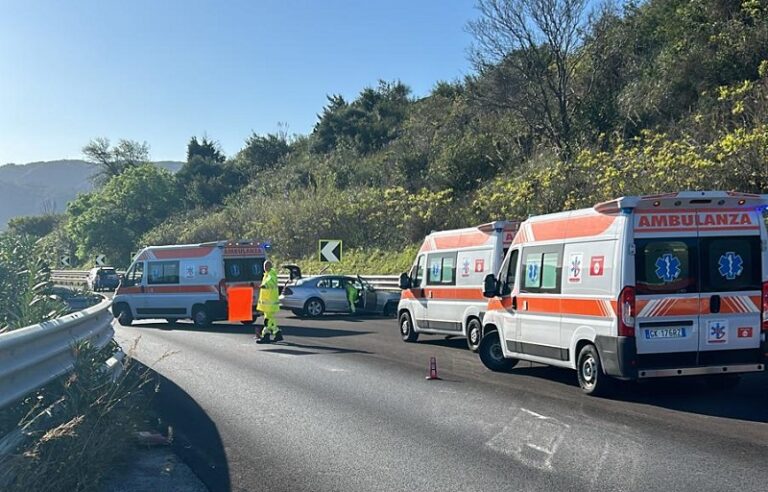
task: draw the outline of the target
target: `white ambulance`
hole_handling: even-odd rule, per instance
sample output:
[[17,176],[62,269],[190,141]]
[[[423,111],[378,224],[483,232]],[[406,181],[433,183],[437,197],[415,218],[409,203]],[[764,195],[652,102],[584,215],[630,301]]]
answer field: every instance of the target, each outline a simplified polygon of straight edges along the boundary
[[741,373],[763,371],[768,349],[768,259],[765,217],[768,195],[707,191],[624,197],[587,209],[530,218],[522,224],[497,276],[487,276],[483,294],[490,298],[483,324],[483,338],[478,352],[483,363],[493,371],[509,371],[519,359],[576,369],[580,386],[587,394],[605,392],[613,378],[631,379],[697,375],[710,375],[709,381],[719,386],[735,386]]
[[254,287],[254,320],[256,316],[255,306],[259,287],[264,273],[265,245],[251,241],[234,242],[218,241],[207,243],[187,245],[151,246],[140,251],[122,279],[113,299],[113,313],[122,325],[130,325],[134,319],[149,319],[164,318],[170,323],[190,317],[197,326],[207,326],[213,321],[227,319],[227,288],[236,285],[249,285]]
[[398,318],[402,339],[407,342],[415,342],[420,333],[462,336],[467,338],[468,347],[475,352],[479,346],[483,315],[488,302],[481,296],[484,278],[488,273],[497,272],[507,250],[512,243],[518,223],[506,221],[498,221],[471,228],[434,232],[426,237],[409,273],[400,276],[401,299],[398,306]]

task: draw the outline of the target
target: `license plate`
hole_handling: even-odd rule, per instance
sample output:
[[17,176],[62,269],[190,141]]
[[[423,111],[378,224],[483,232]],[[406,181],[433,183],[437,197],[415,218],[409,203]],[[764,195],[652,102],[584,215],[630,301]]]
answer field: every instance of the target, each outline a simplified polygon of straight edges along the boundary
[[646,339],[669,338],[685,338],[686,334],[685,328],[659,328],[655,329],[644,329]]

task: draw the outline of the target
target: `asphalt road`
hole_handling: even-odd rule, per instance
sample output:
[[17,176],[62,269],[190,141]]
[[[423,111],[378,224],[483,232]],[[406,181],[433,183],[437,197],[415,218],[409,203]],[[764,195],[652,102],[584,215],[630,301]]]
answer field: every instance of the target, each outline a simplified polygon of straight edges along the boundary
[[[593,490],[768,491],[768,374],[747,376],[735,391],[713,391],[697,380],[670,380],[661,383],[627,384],[609,400],[582,395],[573,372],[523,363],[509,374],[489,373],[461,340],[425,336],[415,345],[401,342],[394,319],[335,317],[314,320],[281,317],[286,342],[265,346],[255,344],[251,327],[219,324],[202,331],[189,324],[169,325],[164,322],[138,322],[132,327],[117,327],[117,337],[126,350],[140,336],[134,356],[164,376],[157,398],[165,418],[175,429],[177,451],[212,490],[256,491],[261,490],[361,491],[366,490]],[[424,380],[430,356],[436,357],[441,381]]]

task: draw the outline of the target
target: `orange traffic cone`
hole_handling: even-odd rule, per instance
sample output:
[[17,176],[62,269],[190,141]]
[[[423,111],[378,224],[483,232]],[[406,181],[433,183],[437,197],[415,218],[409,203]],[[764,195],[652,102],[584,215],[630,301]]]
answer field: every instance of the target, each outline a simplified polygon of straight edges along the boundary
[[439,380],[441,379],[438,375],[437,369],[436,358],[431,356],[430,360],[428,374],[426,378],[428,380]]

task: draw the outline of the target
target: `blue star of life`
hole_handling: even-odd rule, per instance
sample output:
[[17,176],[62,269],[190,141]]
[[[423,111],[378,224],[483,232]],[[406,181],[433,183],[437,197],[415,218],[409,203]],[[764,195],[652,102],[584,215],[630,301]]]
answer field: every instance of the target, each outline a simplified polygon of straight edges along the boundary
[[529,266],[528,264],[528,277],[531,281],[535,281],[538,277],[538,265],[534,264],[530,264]]
[[725,252],[719,259],[718,263],[719,267],[718,272],[728,280],[733,280],[740,276],[743,271],[743,260],[741,256],[732,252]]
[[681,272],[681,262],[677,257],[671,254],[667,253],[658,258],[655,263],[656,268],[655,273],[657,277],[665,282],[671,282],[678,278]]

